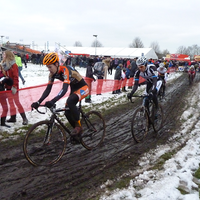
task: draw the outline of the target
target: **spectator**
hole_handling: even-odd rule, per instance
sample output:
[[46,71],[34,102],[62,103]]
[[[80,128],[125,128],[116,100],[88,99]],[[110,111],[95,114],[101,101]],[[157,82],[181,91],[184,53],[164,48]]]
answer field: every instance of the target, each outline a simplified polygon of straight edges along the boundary
[[91,94],[92,82],[97,80],[94,78],[93,70],[94,62],[94,61],[93,59],[89,59],[89,61],[86,71],[86,76],[85,80],[88,86],[89,90],[89,94],[86,98],[85,96],[85,102],[87,103],[91,103]]
[[[10,128],[10,126],[9,126],[5,123],[7,114],[8,112],[7,98],[7,97],[6,93],[1,93],[0,103],[2,107],[3,112],[2,110],[1,121],[1,126],[4,126]],[[7,76],[6,75],[5,71],[4,71],[2,66],[0,63],[0,91],[4,91],[5,89],[4,84],[6,84],[10,86],[12,86],[13,82],[12,79]]]
[[130,75],[129,83],[129,87],[127,88],[132,89],[133,79],[135,73],[137,69],[137,67],[136,63],[137,57],[136,57],[132,60],[131,64]]
[[26,57],[26,61],[29,62],[29,54],[28,53],[24,56]]
[[110,58],[106,58],[101,61],[104,63],[104,69],[103,67],[104,75],[104,79],[106,80],[107,79],[108,69],[110,66]]
[[119,62],[118,58],[115,58],[114,61],[114,68],[115,70],[118,65],[118,61]]
[[20,78],[22,80],[23,86],[25,82],[25,81],[21,73],[22,69],[22,61],[20,55],[21,54],[15,54],[15,61],[18,67],[18,74]]
[[[5,85],[6,90],[10,91],[12,91],[8,93],[8,100],[10,107],[11,118],[8,120],[6,121],[12,123],[16,122],[16,107],[14,106],[16,105],[21,116],[23,120],[22,124],[25,125],[29,124],[24,111],[24,110],[19,100],[19,96],[18,92],[19,86],[19,82],[18,67],[15,61],[15,57],[13,53],[11,51],[7,50],[3,53],[3,60],[2,64],[3,68],[5,71],[7,76],[9,76],[13,81],[13,86]],[[14,104],[15,102],[15,105]]]
[[78,57],[73,56],[72,59],[72,67],[75,68],[76,64],[76,58]]
[[22,62],[23,63],[24,63],[26,69],[27,67],[27,63],[25,54],[21,54],[21,57],[20,55]]
[[127,79],[126,76],[126,69],[128,68],[123,68],[122,71],[122,76],[121,74],[122,80],[122,90],[123,92],[127,92],[126,87],[125,89]]
[[121,93],[120,88],[121,87],[121,83],[122,75],[121,77],[122,71],[121,73],[123,65],[121,64],[119,64],[116,68],[114,79],[115,80],[114,87],[112,94],[117,94]]
[[111,76],[112,75],[112,71],[115,66],[114,61],[114,59],[112,59],[110,63],[110,67],[108,68],[108,72]]
[[130,76],[130,77],[134,77],[134,75],[137,69],[137,67],[136,63],[137,57],[135,57],[131,63]]

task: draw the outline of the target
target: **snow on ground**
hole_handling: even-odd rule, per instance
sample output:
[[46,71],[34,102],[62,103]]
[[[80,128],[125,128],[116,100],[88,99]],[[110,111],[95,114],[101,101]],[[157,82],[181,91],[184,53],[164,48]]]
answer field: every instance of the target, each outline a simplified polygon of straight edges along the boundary
[[[129,175],[137,173],[138,175],[130,181],[129,187],[121,190],[116,190],[111,193],[105,190],[105,194],[99,199],[104,200],[147,200],[199,200],[199,195],[197,183],[199,184],[200,182],[192,177],[194,173],[199,167],[200,159],[200,139],[198,135],[200,131],[200,124],[197,120],[199,116],[197,112],[200,106],[199,99],[199,95],[194,95],[189,100],[191,106],[186,109],[181,118],[185,123],[180,127],[180,131],[173,135],[170,139],[173,142],[160,146],[146,154],[138,161],[140,168],[135,172],[127,172]],[[35,82],[38,85],[47,83],[48,77],[48,72],[46,67],[28,63],[28,68],[23,68],[22,74],[27,82],[23,86],[20,79],[20,88],[34,86]],[[148,166],[159,158],[163,154],[176,147],[180,143],[184,143],[186,139],[185,139],[187,135],[187,144],[170,159],[166,161],[162,170],[148,170]],[[123,93],[119,95],[114,95],[110,92],[102,95],[92,95],[92,104],[100,103],[114,96],[116,98],[124,95]],[[27,115],[30,123],[34,123],[47,116],[42,116],[36,112],[28,112]],[[10,135],[16,129],[22,126],[22,121],[20,115],[17,115],[17,122],[9,129]],[[180,75],[180,73],[173,73],[169,75],[169,81],[172,80]],[[77,67],[76,69],[80,72],[81,75],[85,76],[85,68],[81,68]],[[188,191],[188,194],[182,195],[178,189],[178,187]],[[63,99],[57,102],[57,105],[62,107],[66,99]],[[108,75],[108,79],[114,79],[114,69],[113,71],[113,75]],[[105,188],[108,183],[109,185],[109,180],[100,187]],[[8,130],[7,128],[3,128],[3,130]],[[196,88],[197,92],[200,88]],[[83,101],[83,105],[87,104]],[[174,142],[178,139],[178,142]]]

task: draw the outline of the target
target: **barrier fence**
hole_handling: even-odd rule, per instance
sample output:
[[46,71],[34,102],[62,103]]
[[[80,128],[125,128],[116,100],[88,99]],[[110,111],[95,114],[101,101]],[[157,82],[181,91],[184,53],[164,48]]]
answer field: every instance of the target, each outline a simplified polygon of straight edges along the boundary
[[[38,100],[41,96],[47,85],[48,84],[42,84],[42,85],[24,88],[18,90],[17,94],[13,95],[10,91],[1,91],[0,94],[0,116],[2,117],[12,115],[29,111],[31,111],[31,104],[34,102],[38,101]],[[122,88],[123,87],[133,86],[134,82],[133,78],[121,80],[113,80],[97,79],[95,82],[94,80],[89,78],[83,77],[86,81],[91,83],[92,81],[91,88],[91,95],[97,94],[101,94],[111,92]],[[50,94],[49,95],[45,100],[45,102],[50,100],[54,98],[60,91],[62,87],[63,83],[63,82],[59,81],[55,81]],[[64,98],[68,97],[70,93],[70,88],[68,91],[63,98]],[[141,77],[140,76],[139,83],[145,82],[144,81],[146,80]],[[175,69],[171,68],[170,67],[169,73],[175,72]]]

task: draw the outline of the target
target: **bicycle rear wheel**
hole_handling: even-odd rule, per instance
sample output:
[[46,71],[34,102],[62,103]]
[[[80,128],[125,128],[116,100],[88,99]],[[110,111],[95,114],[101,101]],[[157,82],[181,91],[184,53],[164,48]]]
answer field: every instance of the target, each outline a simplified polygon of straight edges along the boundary
[[83,117],[81,120],[81,124],[83,129],[83,133],[81,137],[81,143],[86,149],[91,150],[97,147],[103,142],[105,135],[106,128],[104,119],[100,113],[96,111],[91,111],[85,114],[86,117]]
[[141,142],[147,134],[148,133],[148,129],[149,123],[147,112],[145,108],[143,106],[141,109],[141,107],[137,109],[136,110],[133,116],[131,123],[131,129],[132,135],[134,139],[137,143]]
[[29,163],[30,163],[35,166],[44,165],[42,166],[52,165],[56,163],[60,160],[64,153],[66,148],[66,135],[64,131],[61,126],[55,123],[52,124],[50,121],[46,120],[42,121],[35,124],[30,128],[25,136],[23,144],[23,148],[24,154]]

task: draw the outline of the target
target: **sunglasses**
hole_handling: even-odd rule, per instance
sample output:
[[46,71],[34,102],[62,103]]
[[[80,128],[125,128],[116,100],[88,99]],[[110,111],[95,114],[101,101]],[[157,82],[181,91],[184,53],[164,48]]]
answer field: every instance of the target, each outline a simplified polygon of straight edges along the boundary
[[137,67],[140,69],[146,67],[144,66],[146,65],[141,65]]

